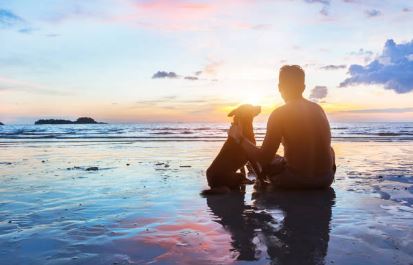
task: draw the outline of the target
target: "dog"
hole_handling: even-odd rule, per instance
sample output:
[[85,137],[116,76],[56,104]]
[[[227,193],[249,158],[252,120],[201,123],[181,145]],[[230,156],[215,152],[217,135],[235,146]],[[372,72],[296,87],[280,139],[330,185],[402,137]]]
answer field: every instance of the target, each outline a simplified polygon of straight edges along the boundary
[[[210,189],[202,192],[203,195],[225,193],[231,190],[240,190],[246,184],[250,184],[254,183],[247,178],[244,166],[247,164],[248,160],[247,155],[239,144],[235,142],[236,141],[229,136],[217,156],[207,170],[206,175]],[[252,124],[254,117],[258,115],[261,111],[261,107],[248,104],[244,104],[235,109],[228,114],[228,117],[233,117],[233,124],[242,126],[243,137],[255,144],[256,143]]]

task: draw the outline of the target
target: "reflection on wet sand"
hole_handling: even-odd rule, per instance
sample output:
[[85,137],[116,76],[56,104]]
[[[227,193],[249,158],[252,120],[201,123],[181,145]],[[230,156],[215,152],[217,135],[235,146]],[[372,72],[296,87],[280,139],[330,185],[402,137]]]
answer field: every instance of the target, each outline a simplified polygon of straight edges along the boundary
[[253,193],[253,206],[244,204],[244,194],[234,193],[222,196],[211,196],[207,198],[207,203],[212,212],[216,217],[215,221],[221,224],[231,234],[233,251],[238,254],[237,260],[259,260],[265,258],[270,259],[275,264],[324,264],[324,260],[328,247],[331,217],[335,199],[335,191],[331,188],[326,190],[306,191],[293,191],[259,192]]

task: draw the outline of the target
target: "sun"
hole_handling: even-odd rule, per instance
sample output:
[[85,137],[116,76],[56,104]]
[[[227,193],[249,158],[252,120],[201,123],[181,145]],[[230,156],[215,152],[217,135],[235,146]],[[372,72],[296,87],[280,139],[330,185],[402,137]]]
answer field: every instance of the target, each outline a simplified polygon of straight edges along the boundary
[[258,95],[254,94],[247,94],[242,96],[241,101],[240,103],[243,104],[259,105],[263,105],[264,100],[263,99],[263,98]]

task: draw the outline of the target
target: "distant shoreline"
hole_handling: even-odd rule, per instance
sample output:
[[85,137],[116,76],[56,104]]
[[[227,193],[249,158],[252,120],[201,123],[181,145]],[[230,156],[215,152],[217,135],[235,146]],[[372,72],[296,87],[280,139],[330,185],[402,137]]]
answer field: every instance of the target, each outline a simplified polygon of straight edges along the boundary
[[61,119],[42,119],[38,120],[33,124],[38,125],[52,125],[71,124],[106,124],[108,123],[98,122],[93,119],[94,118],[86,117],[81,117],[74,121],[67,120]]

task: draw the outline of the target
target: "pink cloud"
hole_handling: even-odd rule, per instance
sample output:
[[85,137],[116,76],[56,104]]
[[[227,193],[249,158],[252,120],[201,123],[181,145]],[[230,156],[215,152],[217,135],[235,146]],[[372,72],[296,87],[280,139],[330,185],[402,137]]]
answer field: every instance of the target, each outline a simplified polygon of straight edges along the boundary
[[216,8],[212,4],[202,3],[192,1],[188,1],[178,0],[173,1],[167,0],[153,0],[151,1],[139,2],[135,3],[136,7],[143,9],[147,11],[160,12],[163,14],[165,13],[171,15],[175,12],[188,12],[203,13],[208,12]]
[[200,2],[196,1],[178,0],[150,0],[148,1],[127,1],[133,13],[129,18],[133,17],[138,18],[148,19],[152,20],[155,19],[163,21],[178,22],[193,21],[197,21],[211,17],[218,9],[218,5],[214,5],[210,3]]
[[94,9],[85,2],[78,2],[62,10],[56,10],[53,16],[47,17],[48,21],[54,23],[60,23],[73,20],[86,20],[91,19],[110,24],[113,23],[126,24],[127,26],[152,30],[171,31],[207,31],[225,28],[235,30],[264,30],[269,29],[272,25],[264,24],[250,23],[244,19],[236,20],[237,15],[248,14],[252,11],[248,8],[258,3],[256,1],[248,0],[214,0],[210,1],[202,0],[106,0],[112,5],[102,5],[98,9]]
[[[153,30],[166,31],[208,31],[220,29],[245,30],[264,30],[269,29],[272,25],[266,24],[254,23],[250,21],[245,21],[244,14],[250,14],[252,6],[256,5],[258,1],[246,0],[214,0],[210,1],[202,0],[107,0],[111,5],[103,5],[94,10],[87,2],[80,2],[60,10],[56,10],[53,15],[46,18],[49,22],[56,24],[74,20],[95,20],[99,22],[110,24],[124,24],[131,27]],[[241,19],[235,18],[240,15]]]
[[261,26],[251,25],[244,25],[240,26],[229,19],[233,12],[244,8],[246,4],[253,3],[251,0],[232,0],[210,1],[178,0],[148,0],[144,1],[118,0],[122,5],[126,7],[125,11],[116,16],[111,17],[108,22],[123,22],[138,27],[152,29],[174,31],[204,31],[224,27],[229,27],[235,29],[257,29]]
[[202,71],[204,73],[209,75],[213,75],[213,76],[217,74],[218,70],[218,68],[222,66],[223,64],[223,62],[221,61],[212,61],[206,65]]

